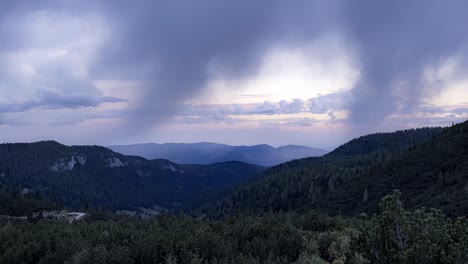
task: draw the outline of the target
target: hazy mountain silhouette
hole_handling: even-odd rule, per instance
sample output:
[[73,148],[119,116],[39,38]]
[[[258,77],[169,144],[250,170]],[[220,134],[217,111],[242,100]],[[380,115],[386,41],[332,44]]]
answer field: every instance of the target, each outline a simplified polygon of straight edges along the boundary
[[265,166],[272,166],[292,160],[306,157],[321,156],[327,153],[325,150],[312,148],[304,146],[291,145],[283,146],[276,148],[265,144],[250,146],[233,146],[222,144],[203,142],[201,143],[169,143],[161,144],[149,143],[145,144],[123,145],[109,146],[111,150],[127,155],[132,155],[141,156],[150,159],[167,159],[177,163],[188,164],[208,164],[216,162],[233,161],[238,161]]

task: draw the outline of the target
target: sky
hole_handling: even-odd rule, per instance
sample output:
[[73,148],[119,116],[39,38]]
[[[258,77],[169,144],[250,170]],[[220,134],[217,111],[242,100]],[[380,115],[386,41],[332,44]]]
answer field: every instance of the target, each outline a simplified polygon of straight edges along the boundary
[[214,142],[238,145],[269,144],[275,146],[294,144],[331,149],[355,137],[371,133],[430,126],[448,126],[468,119],[468,18],[468,2],[463,0],[400,0],[386,1],[364,0],[296,0],[197,0],[74,1],[62,0],[2,0],[0,7],[0,142],[28,142],[51,139],[67,144],[91,144],[104,145],[152,142]]

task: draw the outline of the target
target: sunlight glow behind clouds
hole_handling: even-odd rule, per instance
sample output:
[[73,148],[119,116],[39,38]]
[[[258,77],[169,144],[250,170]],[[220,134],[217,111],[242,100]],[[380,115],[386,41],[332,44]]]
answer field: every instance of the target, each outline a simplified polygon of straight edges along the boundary
[[334,92],[347,90],[352,87],[359,74],[351,61],[350,55],[346,53],[340,40],[335,37],[330,36],[322,38],[308,46],[301,48],[292,49],[287,47],[275,47],[264,56],[258,74],[245,80],[235,80],[223,79],[222,74],[217,74],[217,69],[210,68],[213,77],[203,95],[189,101],[193,103],[206,104],[215,103],[219,104],[228,103],[258,103],[266,100],[270,101],[291,100],[296,98],[305,99]]

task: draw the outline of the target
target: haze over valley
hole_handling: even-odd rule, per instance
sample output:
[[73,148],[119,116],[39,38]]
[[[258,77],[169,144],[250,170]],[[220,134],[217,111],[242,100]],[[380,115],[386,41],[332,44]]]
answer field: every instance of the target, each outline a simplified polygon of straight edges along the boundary
[[233,146],[222,144],[203,142],[205,143],[169,143],[161,144],[149,143],[145,144],[123,145],[109,146],[110,149],[123,154],[141,156],[149,159],[164,158],[178,163],[189,164],[205,164],[228,161],[238,161],[265,166],[271,166],[286,162],[295,159],[316,156],[321,156],[327,153],[327,151],[303,146],[291,145],[283,146],[275,148],[265,144],[250,146]]

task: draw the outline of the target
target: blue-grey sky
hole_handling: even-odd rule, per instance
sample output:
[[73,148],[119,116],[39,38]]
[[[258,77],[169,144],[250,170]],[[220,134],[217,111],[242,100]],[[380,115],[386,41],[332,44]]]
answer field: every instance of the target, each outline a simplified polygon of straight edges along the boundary
[[389,131],[412,127],[446,125],[468,119],[468,17],[464,13],[468,8],[468,2],[461,0],[436,1],[314,0],[283,1],[279,0],[197,1],[161,0],[135,1],[3,0],[0,6],[0,142],[11,142],[53,139],[68,144],[119,144],[143,142],[186,142],[209,141],[232,144],[300,144],[325,148],[334,147],[353,137],[376,131]]

